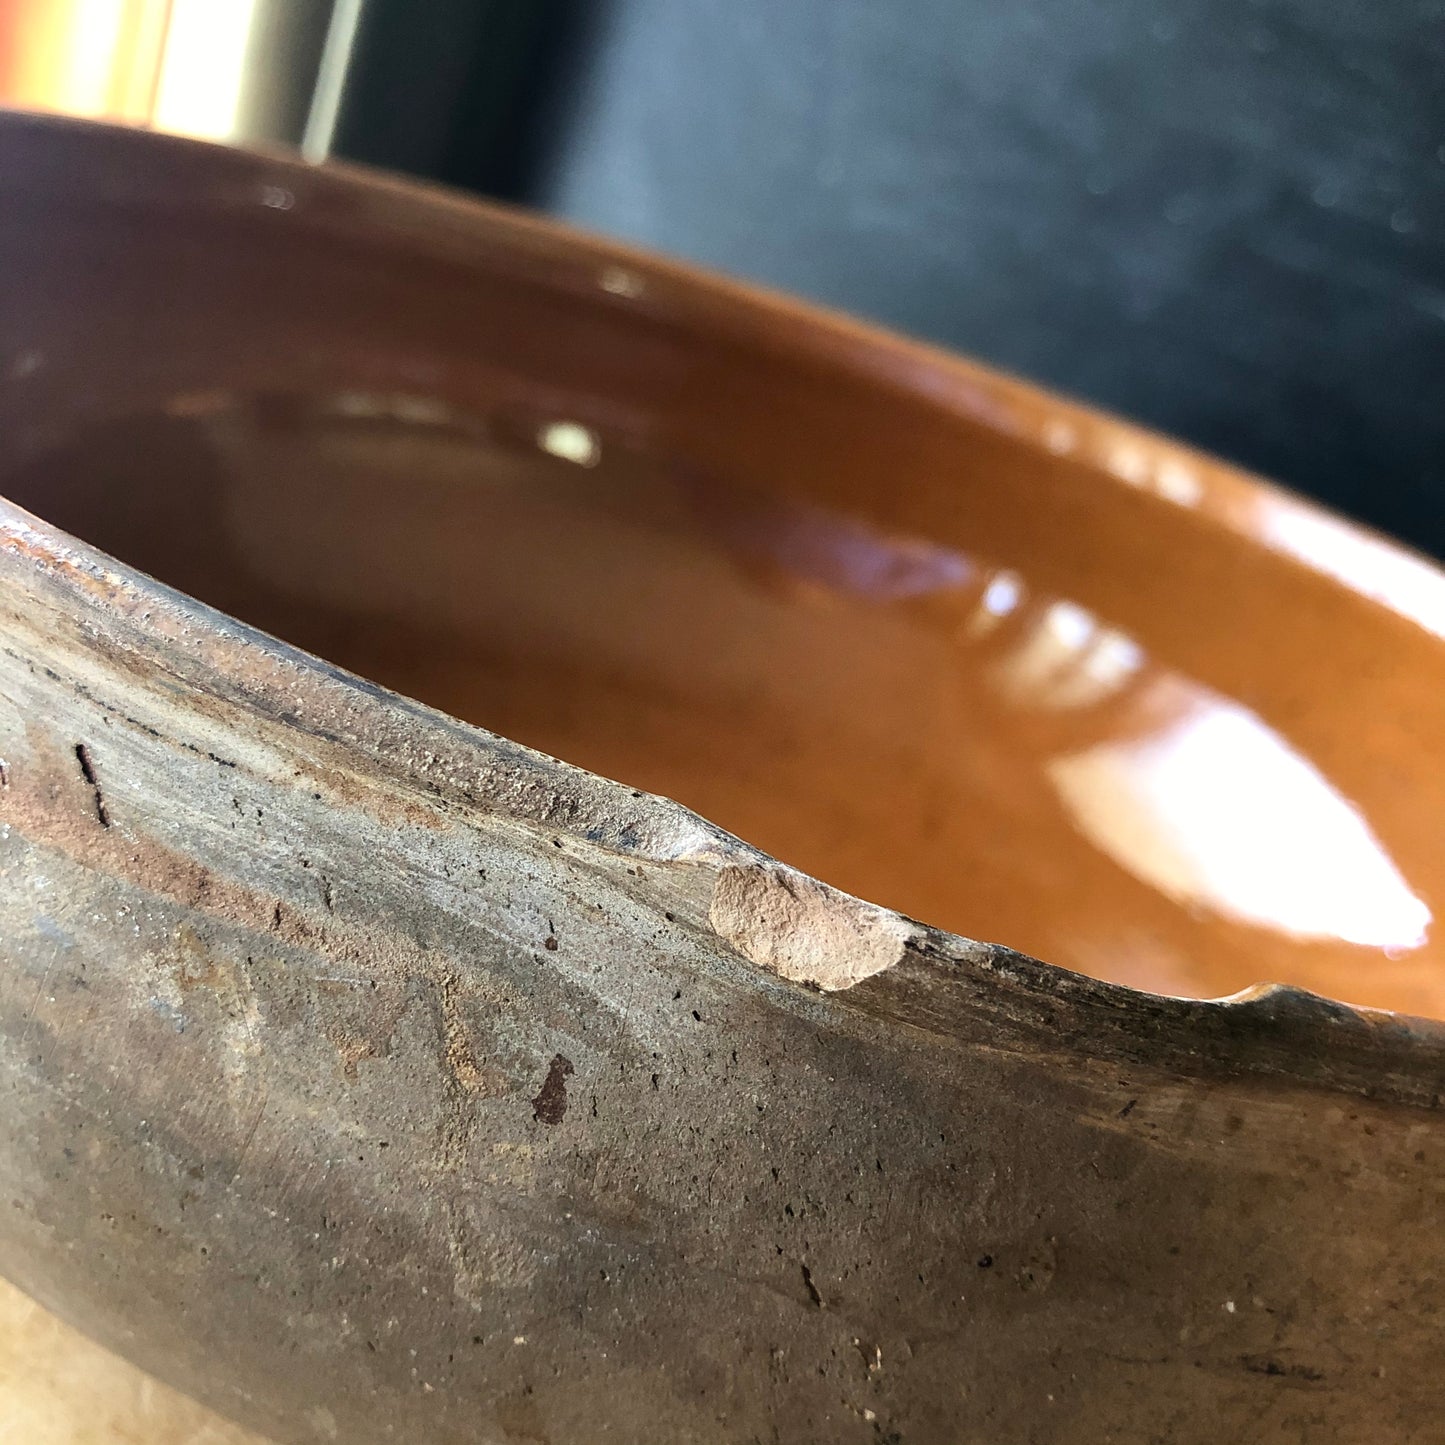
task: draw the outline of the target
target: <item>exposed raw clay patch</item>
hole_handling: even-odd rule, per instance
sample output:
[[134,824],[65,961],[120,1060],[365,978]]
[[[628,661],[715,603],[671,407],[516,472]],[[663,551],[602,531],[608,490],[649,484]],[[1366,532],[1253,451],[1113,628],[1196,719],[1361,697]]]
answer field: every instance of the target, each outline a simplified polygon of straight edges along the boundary
[[861,901],[775,862],[725,866],[717,882],[708,919],[717,934],[752,962],[790,981],[810,984],[826,991],[843,990],[898,963],[913,927],[899,915]]

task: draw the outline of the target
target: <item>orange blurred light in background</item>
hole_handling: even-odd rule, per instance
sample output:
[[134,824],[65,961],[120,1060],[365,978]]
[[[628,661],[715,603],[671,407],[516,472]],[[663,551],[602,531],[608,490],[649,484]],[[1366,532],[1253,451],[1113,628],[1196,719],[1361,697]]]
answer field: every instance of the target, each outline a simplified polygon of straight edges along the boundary
[[[0,105],[125,122],[218,141],[236,140],[257,118],[243,116],[247,63],[285,71],[287,56],[250,52],[257,33],[285,36],[284,20],[332,10],[317,0],[285,0],[265,6],[258,0],[0,0]],[[302,57],[300,82],[305,87],[310,56]]]
[[172,7],[171,0],[0,0],[0,104],[144,124],[152,119]]

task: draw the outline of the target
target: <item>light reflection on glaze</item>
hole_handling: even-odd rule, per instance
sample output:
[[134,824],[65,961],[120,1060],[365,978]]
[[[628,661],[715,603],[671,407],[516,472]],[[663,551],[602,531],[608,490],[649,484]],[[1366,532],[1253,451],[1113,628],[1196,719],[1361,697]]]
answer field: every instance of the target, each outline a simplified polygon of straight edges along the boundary
[[849,519],[801,507],[775,507],[741,512],[704,503],[704,515],[734,542],[740,554],[763,561],[781,572],[856,596],[881,601],[895,601],[951,592],[965,586],[977,575],[976,565],[956,551],[916,539],[888,538]]
[[601,445],[592,429],[578,422],[558,419],[545,425],[537,433],[537,443],[540,449],[553,456],[583,467],[595,467],[601,459]]
[[1434,636],[1445,639],[1445,574],[1432,564],[1337,518],[1300,506],[1291,499],[1265,497],[1255,509],[1257,524],[1264,541],[1416,623]]
[[1124,634],[1102,626],[1078,604],[1056,601],[1044,606],[1037,621],[988,672],[1005,698],[1022,709],[1097,708],[1142,672],[1147,679],[1105,740],[1049,758],[1044,767],[1075,828],[1115,863],[1180,904],[1305,940],[1331,940],[1391,950],[1392,957],[1427,943],[1431,910],[1412,890],[1364,819],[1315,767],[1252,712],[1203,686],[1147,663],[1141,648]]
[[1332,939],[1395,950],[1417,949],[1426,942],[1431,912],[1409,887],[1363,819],[1320,773],[1248,710],[1174,679],[1159,678],[1152,686],[1156,693],[1171,694],[1173,720],[1144,735],[1100,744],[1050,761],[1047,771],[1076,826],[1113,860],[1181,904],[1209,908],[1225,917],[1307,939]]
[[[1245,707],[1149,662],[1139,644],[1072,601],[1046,598],[980,674],[1007,705],[1027,713],[1098,710],[1141,679],[1129,707],[1112,715],[1106,733],[1085,749],[1060,751],[1041,763],[1073,827],[1112,862],[1182,906],[1302,940],[1338,942],[1388,950],[1392,958],[1426,944],[1431,915],[1354,806],[1281,736]],[[749,524],[732,535],[794,573],[883,600],[952,593],[971,610],[957,634],[965,652],[1020,608],[1027,591],[1012,570],[983,567],[959,553],[911,539],[889,538],[817,509],[765,503],[748,512]],[[1187,504],[1189,472],[1181,467],[1158,475],[1161,492]]]

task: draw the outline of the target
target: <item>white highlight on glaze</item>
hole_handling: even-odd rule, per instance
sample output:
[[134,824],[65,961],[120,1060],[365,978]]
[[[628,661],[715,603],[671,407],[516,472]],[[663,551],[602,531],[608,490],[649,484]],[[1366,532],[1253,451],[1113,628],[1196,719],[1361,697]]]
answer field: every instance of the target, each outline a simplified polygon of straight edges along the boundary
[[581,423],[563,420],[549,423],[542,427],[537,435],[537,444],[544,451],[554,456],[581,466],[590,467],[597,465],[601,457],[601,445],[596,433]]
[[982,597],[982,608],[995,618],[1006,616],[1016,608],[1022,596],[1022,585],[1018,577],[1010,572],[1000,572],[991,579]]
[[982,593],[977,606],[961,628],[961,635],[967,639],[978,639],[994,631],[1002,621],[1016,610],[1024,596],[1024,584],[1014,572],[1000,570],[991,577]]
[[1051,604],[1044,616],[1043,629],[1059,649],[1067,653],[1079,652],[1089,644],[1094,636],[1098,625],[1093,615],[1080,605],[1066,600],[1060,600]]
[[719,875],[710,907],[709,922],[716,934],[751,962],[780,977],[831,992],[846,989],[897,964],[914,929],[903,917],[841,892],[781,864],[764,860],[755,863],[727,865]]
[[335,414],[349,418],[372,420],[383,419],[398,421],[408,425],[443,427],[456,424],[457,414],[447,403],[435,398],[405,393],[377,394],[358,392],[336,393],[329,401],[329,407]]
[[1103,693],[1112,693],[1142,669],[1144,658],[1142,650],[1136,642],[1125,634],[1109,629],[1102,629],[1097,635],[1093,646],[1085,661],[1086,671]]
[[1160,463],[1155,476],[1155,489],[1160,496],[1180,506],[1191,507],[1198,505],[1203,496],[1203,483],[1196,472],[1175,459],[1166,459]]
[[1070,421],[1058,417],[1049,419],[1043,430],[1044,444],[1051,453],[1062,456],[1071,454],[1078,445],[1078,430]]
[[622,267],[611,266],[604,269],[600,275],[598,284],[602,290],[610,294],[629,299],[635,299],[643,293],[644,287],[643,279],[636,273]]
[[1204,483],[1198,472],[1177,457],[1166,455],[1158,458],[1146,445],[1132,442],[1118,442],[1110,450],[1105,460],[1106,469],[1123,481],[1182,507],[1196,507],[1204,497]]
[[1150,475],[1149,459],[1140,447],[1126,443],[1119,443],[1111,450],[1106,464],[1113,474],[1131,485],[1143,486]]
[[995,673],[1000,692],[1013,701],[1034,706],[1047,705],[1046,700],[1062,681],[1066,681],[1069,669],[1090,641],[1096,624],[1091,614],[1072,602],[1060,601],[1050,604],[1014,650],[998,664]]
[[1269,546],[1292,557],[1412,621],[1437,638],[1445,638],[1445,573],[1424,559],[1333,516],[1291,503],[1271,501],[1258,509],[1258,528]]
[[1001,695],[1022,706],[1057,711],[1093,706],[1116,693],[1143,665],[1142,649],[1126,635],[1102,625],[1092,613],[1072,601],[1058,600],[1048,605],[1014,651],[998,661],[992,672]]
[[1211,695],[1189,699],[1162,728],[1144,737],[1105,744],[1051,761],[1047,773],[1078,829],[1121,866],[1181,904],[1205,906],[1223,916],[1306,939],[1337,940],[1366,946],[1407,949],[1424,944],[1431,917],[1358,812],[1319,771],[1249,710]]
[[891,536],[819,508],[806,505],[788,504],[768,509],[764,525],[741,528],[736,539],[794,576],[855,596],[897,599],[920,597],[957,590],[969,584],[975,573],[974,563],[955,550],[912,537]]

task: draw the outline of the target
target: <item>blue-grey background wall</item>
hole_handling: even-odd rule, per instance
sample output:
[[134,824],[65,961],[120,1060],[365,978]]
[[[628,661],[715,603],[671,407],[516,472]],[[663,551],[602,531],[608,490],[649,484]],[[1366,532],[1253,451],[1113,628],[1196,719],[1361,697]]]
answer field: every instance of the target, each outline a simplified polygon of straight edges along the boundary
[[[944,343],[1160,427],[1291,484],[1442,556],[1445,552],[1445,4],[1440,0],[585,0],[435,0],[436,24],[418,27],[418,7],[372,1],[341,136],[341,149],[540,206],[583,225],[793,290]],[[399,132],[395,107],[420,86],[428,95]]]

